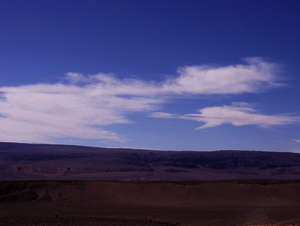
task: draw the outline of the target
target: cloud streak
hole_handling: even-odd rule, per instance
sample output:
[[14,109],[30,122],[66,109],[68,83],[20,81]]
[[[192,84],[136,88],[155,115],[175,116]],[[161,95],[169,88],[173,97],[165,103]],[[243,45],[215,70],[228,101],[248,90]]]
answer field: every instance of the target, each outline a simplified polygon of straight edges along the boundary
[[[85,75],[78,73],[70,72],[66,74],[64,82],[53,84],[33,84],[18,86],[0,87],[0,141],[39,142],[50,142],[60,138],[70,138],[120,141],[123,137],[108,129],[107,126],[117,124],[131,124],[128,115],[135,112],[141,112],[148,113],[157,110],[172,97],[183,95],[189,99],[189,95],[230,94],[253,93],[259,92],[267,87],[277,87],[279,68],[277,64],[265,61],[259,58],[251,58],[245,60],[244,64],[215,67],[206,65],[182,67],[177,71],[177,75],[166,80],[149,82],[135,79],[119,79],[113,74],[100,73],[93,75]],[[185,119],[200,121],[206,124],[200,128],[211,127],[229,122],[234,125],[257,124],[261,123],[266,125],[266,118],[270,125],[289,123],[292,119],[286,116],[266,116],[254,113],[253,109],[227,106],[212,108],[204,108],[197,114],[184,115]],[[172,117],[167,113],[154,113],[154,115],[166,118]],[[215,114],[220,109],[224,115],[221,119]],[[251,115],[254,119],[246,121]]]
[[150,117],[159,118],[174,118],[178,119],[191,120],[203,123],[203,125],[196,128],[197,129],[202,129],[216,127],[225,124],[230,124],[234,126],[239,126],[254,125],[262,127],[267,127],[271,126],[291,124],[299,121],[300,119],[299,117],[283,115],[268,115],[259,113],[252,107],[246,103],[233,103],[232,105],[216,106],[203,108],[198,110],[198,113],[192,114],[187,114],[179,115],[162,112],[153,112]]

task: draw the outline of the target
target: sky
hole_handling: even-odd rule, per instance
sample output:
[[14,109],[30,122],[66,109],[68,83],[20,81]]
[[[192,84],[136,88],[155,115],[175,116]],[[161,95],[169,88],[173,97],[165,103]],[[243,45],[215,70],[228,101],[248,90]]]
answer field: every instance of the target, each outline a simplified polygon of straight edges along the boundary
[[147,1],[87,0],[83,1],[65,0],[2,0],[0,6],[0,142],[55,143],[111,147],[125,147],[170,150],[210,150],[231,149],[300,152],[300,62],[300,2],[296,0],[223,1],[159,0]]

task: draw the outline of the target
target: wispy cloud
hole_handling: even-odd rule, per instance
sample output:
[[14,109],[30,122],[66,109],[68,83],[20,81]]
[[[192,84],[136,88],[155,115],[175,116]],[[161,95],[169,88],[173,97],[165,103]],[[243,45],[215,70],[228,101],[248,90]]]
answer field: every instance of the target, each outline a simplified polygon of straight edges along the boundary
[[58,137],[71,137],[85,139],[107,139],[118,140],[121,138],[116,134],[103,128],[104,126],[129,122],[125,115],[129,112],[147,111],[155,109],[155,105],[163,101],[148,97],[140,97],[136,96],[124,97],[112,94],[113,90],[103,88],[98,84],[91,84],[81,87],[68,84],[54,84],[54,85],[40,84],[36,85],[13,87],[5,87],[1,89],[5,92],[5,99],[0,101],[0,112],[4,117],[0,119],[0,139],[7,141],[46,141]]
[[298,143],[300,143],[300,139],[295,139],[294,141]]
[[180,118],[180,116],[175,114],[172,114],[164,112],[152,112],[150,115],[151,117],[156,118],[163,118],[167,119],[176,118]]
[[280,70],[280,66],[274,63],[266,62],[259,58],[246,58],[244,60],[246,64],[232,65],[220,67],[214,67],[206,65],[196,66],[189,66],[183,67],[178,70],[179,77],[170,80],[164,83],[164,90],[177,93],[207,94],[237,94],[249,92],[258,92],[268,87],[275,87],[281,85],[278,80],[278,74]]
[[197,129],[202,129],[206,128],[215,127],[225,124],[230,124],[234,126],[239,126],[254,125],[262,127],[266,127],[270,126],[290,124],[299,121],[300,119],[299,117],[283,115],[270,115],[259,113],[252,107],[246,103],[233,103],[232,105],[216,106],[203,108],[198,111],[198,113],[192,114],[186,114],[180,115],[172,114],[161,112],[155,112],[151,114],[151,117],[160,118],[174,118],[187,120],[191,120],[203,123],[203,125],[196,128]]
[[[259,58],[246,59],[244,64],[233,65],[218,67],[204,65],[196,66],[188,66],[180,68],[177,75],[166,80],[149,82],[135,79],[120,79],[113,74],[100,73],[93,75],[85,75],[73,72],[66,73],[64,83],[48,84],[34,84],[6,87],[0,87],[0,141],[48,142],[55,139],[65,137],[69,138],[122,140],[122,136],[107,129],[107,125],[129,123],[128,114],[135,112],[150,112],[155,111],[172,97],[180,95],[235,94],[249,92],[256,93],[267,87],[278,87],[278,76],[279,68],[277,64],[265,61]],[[284,124],[291,122],[293,118],[286,116],[268,116],[255,113],[253,109],[245,107],[225,106],[201,109],[200,113],[196,114],[185,115],[184,118],[206,123],[201,128],[210,127],[226,123],[230,123],[234,125],[255,124],[267,125]],[[168,113],[153,113],[165,118],[174,117]],[[216,115],[221,109],[223,117]]]

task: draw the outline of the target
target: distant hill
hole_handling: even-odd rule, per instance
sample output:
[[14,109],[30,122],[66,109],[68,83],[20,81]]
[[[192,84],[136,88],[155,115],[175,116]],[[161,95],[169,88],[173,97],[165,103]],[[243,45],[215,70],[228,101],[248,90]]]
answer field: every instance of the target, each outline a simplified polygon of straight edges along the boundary
[[300,154],[283,152],[243,151],[228,150],[220,151],[203,152],[197,151],[165,151],[132,149],[102,148],[64,145],[31,144],[11,143],[0,143],[0,180],[47,180],[51,179],[68,180],[144,180],[160,181],[163,180],[172,181],[177,180],[181,181],[198,180],[256,179],[300,179]]

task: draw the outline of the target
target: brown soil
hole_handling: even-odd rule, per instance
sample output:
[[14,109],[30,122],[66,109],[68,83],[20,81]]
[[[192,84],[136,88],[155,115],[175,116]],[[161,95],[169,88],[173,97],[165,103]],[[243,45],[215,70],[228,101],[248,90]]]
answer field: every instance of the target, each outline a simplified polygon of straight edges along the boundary
[[262,224],[285,225],[300,225],[300,183],[296,181],[292,182],[266,181],[235,181],[213,182],[113,182],[79,181],[48,181],[20,182],[0,182],[0,225],[14,226],[19,225],[59,225],[63,226],[70,225],[106,225],[157,225],[255,225]]

